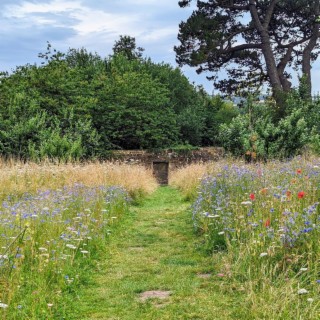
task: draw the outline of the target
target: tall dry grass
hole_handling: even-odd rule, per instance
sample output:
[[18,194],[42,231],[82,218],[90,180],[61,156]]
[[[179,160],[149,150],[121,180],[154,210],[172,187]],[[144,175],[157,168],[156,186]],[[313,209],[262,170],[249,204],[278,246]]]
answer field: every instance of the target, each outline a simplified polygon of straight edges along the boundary
[[187,200],[193,199],[196,193],[196,189],[200,182],[202,178],[209,170],[210,165],[201,163],[196,163],[179,168],[170,172],[169,180],[169,184],[180,189]]
[[26,163],[15,161],[8,161],[0,160],[0,200],[12,194],[20,195],[26,192],[30,193],[34,193],[39,190],[52,189],[58,189],[67,186],[71,186],[77,183],[92,187],[102,185],[116,185],[121,186],[127,190],[131,197],[138,199],[142,196],[153,192],[157,187],[157,183],[152,174],[152,170],[139,165],[120,164],[107,162],[73,163],[62,164],[45,161],[39,164],[30,162]]
[[[266,163],[255,163],[247,164],[243,159],[226,158],[215,162],[205,163],[197,163],[188,165],[174,170],[170,172],[169,180],[169,184],[180,189],[184,196],[188,200],[193,200],[197,195],[197,190],[203,178],[207,175],[216,176],[234,166],[247,168],[249,170],[258,170],[264,168],[266,171],[273,170],[274,166],[279,166],[282,162],[277,160]],[[307,156],[309,157],[297,157],[291,160],[291,164],[299,167],[299,166],[319,161],[317,157]]]
[[169,180],[169,184],[180,189],[187,201],[195,198],[197,193],[197,188],[201,182],[203,177],[208,174],[215,175],[220,173],[226,165],[230,165],[231,161],[227,160],[221,160],[221,161],[206,163],[198,163],[192,164],[173,170],[170,174]]

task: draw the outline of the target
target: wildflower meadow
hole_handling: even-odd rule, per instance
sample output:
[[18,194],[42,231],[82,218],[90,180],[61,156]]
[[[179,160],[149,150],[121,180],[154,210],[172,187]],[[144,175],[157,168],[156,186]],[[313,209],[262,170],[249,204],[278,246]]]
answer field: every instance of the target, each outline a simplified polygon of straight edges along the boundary
[[[132,199],[136,200],[144,193],[148,193],[156,184],[151,174],[141,167],[130,168],[107,164],[91,164],[82,166],[64,165],[39,166],[34,164],[18,165],[18,170],[10,166],[2,171],[3,181],[8,181],[7,188],[1,188],[0,220],[0,319],[67,319],[76,303],[79,286],[89,283],[93,269],[108,245],[109,238],[117,224],[128,211],[128,206]],[[147,180],[139,182],[138,176],[150,179],[149,190],[144,184]],[[124,174],[130,180],[135,181],[133,186],[121,179]],[[120,180],[123,181],[122,186],[110,184]],[[35,190],[33,179],[39,190]],[[14,192],[14,185],[18,192]]]
[[[141,306],[138,297],[142,290],[154,289],[155,278],[144,270],[148,260],[147,269],[156,264],[163,271],[170,265],[170,276],[164,288],[172,291],[172,303],[165,304],[163,311],[172,317],[174,308],[178,308],[180,301],[185,301],[179,295],[193,299],[193,295],[185,296],[187,291],[179,291],[182,284],[172,289],[173,278],[177,278],[176,268],[186,268],[188,275],[181,276],[181,282],[190,285],[200,304],[210,300],[210,304],[225,306],[225,314],[220,318],[255,319],[319,319],[320,303],[319,299],[320,287],[319,261],[320,209],[320,158],[306,159],[299,157],[287,162],[275,161],[251,164],[231,159],[204,165],[199,164],[176,170],[170,177],[171,183],[180,188],[184,201],[177,190],[166,187],[156,192],[157,202],[151,197],[145,197],[156,189],[157,185],[150,171],[142,168],[102,164],[47,166],[19,165],[17,169],[1,170],[8,187],[1,189],[0,214],[0,313],[2,319],[71,319],[80,312],[91,312],[81,295],[92,287],[90,294],[95,294],[96,276],[101,260],[113,259],[112,254],[119,252],[118,258],[127,266],[117,265],[118,270],[105,270],[108,282],[104,283],[111,299],[119,300],[114,311],[107,302],[107,310],[111,309],[119,315],[124,311],[121,306],[129,303],[138,315]],[[117,231],[130,214],[129,206],[133,202],[139,215],[133,213],[130,226],[133,237],[129,243],[120,236],[117,241],[120,247],[110,255],[108,248],[111,239],[117,239]],[[161,247],[167,237],[171,248],[188,251],[188,259],[181,261],[181,251],[174,257]],[[166,206],[169,198],[163,203],[161,196],[171,197],[172,213],[168,215],[168,210],[158,211],[158,206]],[[195,258],[197,248],[210,263],[204,266]],[[147,303],[145,311],[160,315],[162,311]],[[168,235],[168,228],[174,224],[176,229],[173,234],[178,237],[173,241]],[[191,227],[184,235],[177,235],[183,223]],[[212,293],[222,299],[219,303],[210,299]],[[132,279],[131,263],[134,259],[136,270]],[[195,242],[186,249],[185,238]],[[191,202],[189,219],[184,212]],[[148,276],[150,280],[148,287],[141,280]],[[156,214],[156,222],[152,220],[152,214]],[[164,217],[170,220],[169,225],[165,223]],[[155,264],[161,252],[162,258]],[[162,241],[157,241],[160,232]],[[191,222],[195,232],[193,236]],[[123,296],[122,300],[115,293]]]
[[212,255],[217,279],[220,279],[220,290],[238,295],[242,302],[242,310],[247,309],[253,319],[318,319],[320,304],[319,298],[320,284],[319,262],[320,256],[319,238],[320,234],[320,222],[319,207],[320,159],[306,161],[300,157],[288,162],[271,162],[267,164],[245,164],[241,162],[225,162],[215,174],[207,172],[198,183],[192,208],[192,215],[194,228],[199,237],[199,245]]

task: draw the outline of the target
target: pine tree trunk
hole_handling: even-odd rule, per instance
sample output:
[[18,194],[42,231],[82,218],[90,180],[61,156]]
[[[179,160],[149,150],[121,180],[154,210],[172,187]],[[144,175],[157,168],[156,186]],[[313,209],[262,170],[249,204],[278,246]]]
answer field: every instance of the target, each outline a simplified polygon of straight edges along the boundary
[[[265,60],[267,70],[267,74],[269,78],[273,93],[275,99],[277,104],[280,108],[283,107],[283,93],[284,89],[281,82],[273,52],[268,31],[269,23],[263,24],[260,20],[256,6],[255,0],[249,0],[250,6],[250,12],[252,19],[261,38],[262,50],[263,55]],[[273,2],[273,6],[278,2],[275,0]],[[272,15],[272,11],[268,13]]]
[[305,90],[306,97],[303,98],[311,99],[312,88],[311,77],[311,55],[313,50],[317,44],[317,41],[320,35],[319,29],[320,25],[319,20],[318,22],[320,11],[320,1],[318,0],[315,4],[315,8],[314,8],[317,19],[314,24],[314,26],[312,32],[311,37],[307,45],[304,49],[303,51],[302,62],[302,70],[304,85],[306,86]]

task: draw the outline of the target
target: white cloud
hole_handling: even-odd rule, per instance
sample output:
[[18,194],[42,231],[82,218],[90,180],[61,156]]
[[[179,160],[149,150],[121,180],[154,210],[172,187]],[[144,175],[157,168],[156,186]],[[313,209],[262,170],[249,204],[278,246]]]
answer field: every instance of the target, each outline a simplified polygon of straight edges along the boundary
[[94,10],[84,7],[82,10],[76,11],[71,14],[71,17],[76,19],[78,21],[72,26],[80,35],[84,35],[97,32],[107,32],[120,34],[125,33],[131,30],[135,32],[140,31],[141,33],[141,29],[138,25],[142,18],[139,14],[132,15],[118,14],[113,14],[102,11]]
[[163,9],[164,8],[168,10],[170,8],[178,8],[178,1],[174,0],[160,0],[162,1],[156,0],[123,0],[121,1],[127,5],[140,6],[144,7],[161,8]]
[[147,41],[157,41],[160,39],[168,38],[169,37],[176,36],[178,32],[178,27],[176,26],[172,26],[170,27],[158,28],[149,32],[141,37],[142,40]]
[[25,1],[18,5],[9,5],[5,6],[3,13],[4,17],[11,18],[24,18],[31,14],[37,14],[41,13],[45,14],[50,13],[50,14],[55,13],[64,13],[69,11],[73,11],[82,8],[81,3],[77,1],[54,0],[48,3],[34,3]]
[[[103,54],[111,53],[111,48],[115,40],[121,35],[125,34],[135,37],[138,45],[142,46],[146,49],[146,53],[151,52],[158,57],[161,51],[166,55],[161,60],[165,59],[172,60],[168,51],[172,47],[178,32],[178,25],[171,22],[166,23],[162,18],[159,19],[158,15],[165,15],[169,10],[169,2],[172,6],[172,0],[163,0],[164,3],[153,0],[124,0],[121,4],[125,9],[119,10],[119,3],[114,5],[107,5],[98,7],[94,6],[91,7],[90,1],[77,0],[73,1],[53,0],[49,0],[46,2],[24,1],[19,4],[15,4],[5,5],[2,13],[11,23],[12,30],[16,29],[38,27],[54,30],[56,28],[65,28],[69,30],[67,35],[63,39],[54,41],[54,45],[62,48],[66,46],[71,47],[85,47],[89,50],[97,51]],[[152,10],[142,10],[146,4]],[[177,8],[177,2],[173,3]]]
[[[49,25],[52,27],[64,27],[73,29],[77,35],[85,37],[90,34],[104,32],[111,35],[129,34],[135,36],[143,35],[146,39],[155,40],[174,33],[167,28],[153,31],[151,27],[152,19],[141,11],[133,13],[129,12],[112,13],[105,10],[98,10],[85,5],[80,1],[51,0],[47,3],[37,3],[25,1],[20,4],[15,4],[5,6],[2,14],[5,18],[10,19],[15,18],[15,28],[19,25],[33,25],[40,26]],[[143,0],[127,0],[132,2],[143,3]],[[147,35],[145,30],[150,30]]]

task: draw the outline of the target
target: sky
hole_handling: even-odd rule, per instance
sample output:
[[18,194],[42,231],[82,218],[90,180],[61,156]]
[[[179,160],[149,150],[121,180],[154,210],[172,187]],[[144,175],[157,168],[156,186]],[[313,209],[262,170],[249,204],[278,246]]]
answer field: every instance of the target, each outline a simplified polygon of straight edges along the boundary
[[[38,53],[46,51],[47,41],[51,43],[53,48],[65,52],[70,48],[85,48],[91,52],[97,52],[100,56],[105,57],[112,54],[112,47],[122,34],[135,37],[137,46],[144,47],[144,57],[149,57],[155,62],[164,62],[176,66],[175,60],[174,45],[179,45],[177,38],[180,22],[185,20],[191,15],[193,8],[180,8],[177,0],[0,0],[0,71],[10,71],[18,66],[35,63],[39,64]],[[181,71],[196,85],[202,85],[209,94],[215,93],[212,83],[206,79],[206,74],[197,75],[194,68],[183,67]],[[316,62],[313,71],[313,93],[320,92],[320,63]]]

